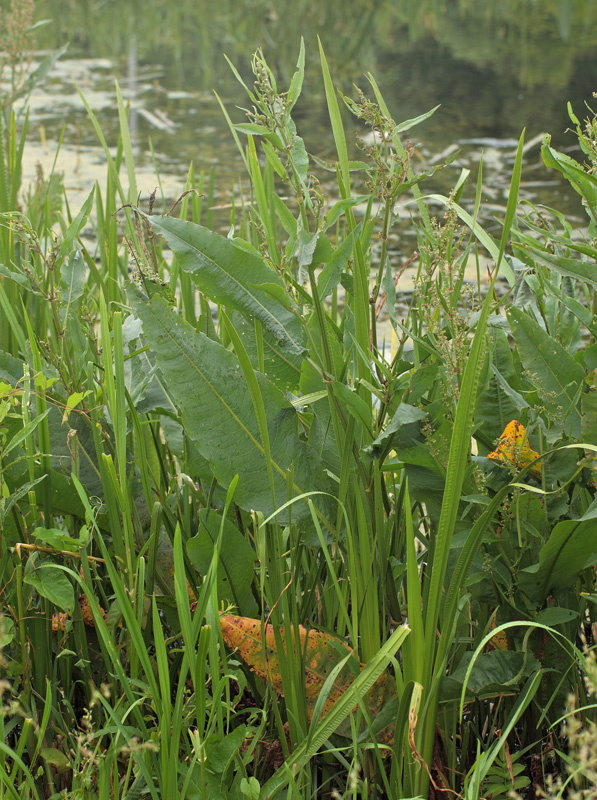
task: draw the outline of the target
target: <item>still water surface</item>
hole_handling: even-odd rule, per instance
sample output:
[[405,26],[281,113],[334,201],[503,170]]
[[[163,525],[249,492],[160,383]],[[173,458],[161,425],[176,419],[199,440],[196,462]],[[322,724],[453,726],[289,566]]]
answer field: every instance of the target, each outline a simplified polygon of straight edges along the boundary
[[[597,86],[597,0],[347,0],[343,2],[250,0],[43,0],[37,3],[37,18],[52,20],[38,35],[38,48],[48,50],[70,43],[69,49],[31,100],[30,146],[26,157],[30,176],[38,160],[49,170],[62,127],[66,126],[58,167],[63,170],[70,198],[84,197],[97,177],[103,184],[104,159],[75,87],[75,81],[98,116],[109,143],[116,144],[118,128],[114,86],[115,77],[129,101],[140,187],[148,194],[156,184],[149,143],[150,139],[166,192],[172,198],[182,191],[189,162],[199,171],[214,172],[215,204],[224,205],[243,173],[242,163],[213,91],[219,94],[234,122],[243,122],[247,99],[223,57],[227,54],[250,84],[250,55],[261,46],[283,89],[287,87],[296,62],[301,34],[306,39],[307,69],[303,95],[294,115],[309,152],[323,158],[333,158],[333,143],[326,113],[316,39],[321,37],[335,82],[346,94],[354,94],[353,83],[367,89],[366,72],[374,73],[396,122],[417,116],[441,103],[434,116],[408,134],[416,145],[421,168],[459,145],[459,157],[427,189],[447,193],[465,166],[473,171],[469,195],[473,195],[477,162],[483,149],[485,214],[501,217],[516,141],[525,126],[527,142],[535,141],[526,154],[521,196],[581,215],[575,197],[540,161],[540,135],[548,131],[559,149],[575,148],[575,137],[568,131],[567,100],[582,118]],[[358,125],[347,112],[345,121],[349,131]]]

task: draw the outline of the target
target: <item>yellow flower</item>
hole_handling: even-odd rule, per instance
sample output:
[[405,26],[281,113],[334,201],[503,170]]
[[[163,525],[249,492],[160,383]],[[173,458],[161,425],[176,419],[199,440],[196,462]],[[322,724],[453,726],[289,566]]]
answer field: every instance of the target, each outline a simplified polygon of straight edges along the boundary
[[[516,470],[522,469],[537,459],[540,454],[530,448],[524,426],[516,420],[512,420],[506,427],[500,439],[496,450],[488,454],[488,458],[511,466]],[[536,464],[530,468],[530,474],[537,478],[541,479],[541,464]]]

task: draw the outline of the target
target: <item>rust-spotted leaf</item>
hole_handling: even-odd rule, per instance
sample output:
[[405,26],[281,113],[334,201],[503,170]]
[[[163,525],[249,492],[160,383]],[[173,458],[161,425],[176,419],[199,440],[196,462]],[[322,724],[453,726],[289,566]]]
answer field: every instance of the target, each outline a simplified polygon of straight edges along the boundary
[[[265,645],[262,640],[262,625],[260,620],[227,615],[220,618],[223,639],[229,647],[236,650],[251,669],[264,680],[269,680],[276,692],[284,694],[280,669],[280,656],[285,657],[287,650],[285,632],[281,630],[281,638],[284,651],[281,655],[277,652],[273,625],[265,625]],[[305,665],[305,684],[307,708],[310,720],[323,685],[330,673],[343,658],[353,652],[344,641],[324,633],[299,626],[299,639],[297,647]],[[395,680],[389,674],[384,674],[374,684],[365,696],[366,706],[373,720],[397,695]],[[323,715],[327,713],[349,687],[354,679],[353,671],[347,662],[339,673],[323,707]],[[393,738],[393,728],[387,727],[377,739],[391,745]],[[339,727],[338,733],[346,732],[350,736],[350,720]],[[355,658],[354,668],[358,663]]]
[[[526,467],[540,457],[539,453],[531,449],[526,434],[524,426],[516,420],[512,420],[506,427],[499,440],[496,450],[488,454],[488,458],[511,466],[516,470]],[[537,478],[541,479],[541,464],[535,464],[529,470],[530,474]]]

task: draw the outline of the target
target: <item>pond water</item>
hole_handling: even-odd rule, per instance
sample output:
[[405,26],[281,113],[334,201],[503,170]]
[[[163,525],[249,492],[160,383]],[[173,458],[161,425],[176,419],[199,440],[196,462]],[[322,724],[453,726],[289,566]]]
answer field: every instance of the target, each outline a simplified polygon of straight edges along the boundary
[[[295,66],[301,35],[306,39],[307,69],[304,90],[294,118],[309,152],[323,158],[333,157],[333,144],[326,112],[316,38],[321,38],[335,82],[345,93],[354,95],[353,83],[367,89],[366,71],[375,75],[396,122],[412,118],[441,103],[435,115],[410,133],[422,166],[461,146],[456,161],[429,184],[429,190],[448,192],[465,166],[473,171],[469,194],[472,199],[478,160],[483,149],[485,214],[502,218],[516,142],[524,126],[527,143],[521,196],[583,216],[572,192],[541,164],[540,135],[548,131],[559,149],[575,148],[565,104],[570,101],[578,116],[583,117],[597,87],[597,2],[590,0],[345,0],[341,3],[318,0],[217,0],[38,0],[35,16],[52,21],[37,32],[37,48],[47,51],[70,43],[68,50],[31,98],[30,133],[26,155],[27,177],[33,177],[37,161],[50,170],[61,129],[65,126],[59,165],[74,207],[95,179],[105,180],[104,158],[75,87],[76,82],[99,119],[109,144],[116,144],[118,128],[114,78],[131,104],[130,120],[139,172],[138,183],[147,196],[156,186],[150,139],[167,196],[176,197],[183,189],[188,165],[214,175],[214,203],[221,206],[230,201],[232,186],[244,177],[242,163],[213,90],[220,96],[234,122],[243,122],[247,99],[224,58],[225,52],[250,83],[250,56],[259,46],[285,89]],[[348,131],[359,125],[347,112],[345,119]]]

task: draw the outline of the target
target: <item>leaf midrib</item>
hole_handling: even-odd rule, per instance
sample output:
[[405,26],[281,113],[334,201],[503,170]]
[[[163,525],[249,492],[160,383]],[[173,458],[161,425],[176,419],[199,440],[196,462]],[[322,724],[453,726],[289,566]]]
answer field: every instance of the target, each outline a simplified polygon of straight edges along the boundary
[[[183,239],[176,233],[167,228],[165,228],[158,222],[153,222],[154,227],[161,228],[182,244],[191,249],[212,265],[216,269],[225,275],[243,292],[250,297],[265,314],[277,327],[282,329],[288,340],[296,348],[299,353],[304,350],[301,344],[297,342],[289,332],[283,323],[248,289],[233,275],[196,246],[190,242]],[[275,280],[276,275],[272,271],[272,278]],[[238,307],[239,312],[243,314],[243,309]],[[190,271],[192,275],[197,272],[196,270]],[[284,288],[282,284],[279,285]]]

